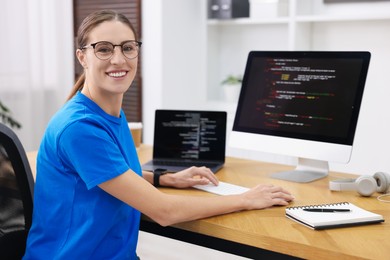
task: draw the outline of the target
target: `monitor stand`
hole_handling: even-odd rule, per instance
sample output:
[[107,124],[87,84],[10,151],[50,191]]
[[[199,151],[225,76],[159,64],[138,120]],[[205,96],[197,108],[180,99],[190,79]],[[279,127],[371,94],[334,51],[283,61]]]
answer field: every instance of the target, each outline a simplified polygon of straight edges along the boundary
[[285,180],[294,182],[305,183],[314,181],[323,178],[327,176],[329,171],[329,166],[327,161],[322,161],[303,158],[298,158],[298,164],[295,170],[282,172],[273,173],[271,176],[272,178]]

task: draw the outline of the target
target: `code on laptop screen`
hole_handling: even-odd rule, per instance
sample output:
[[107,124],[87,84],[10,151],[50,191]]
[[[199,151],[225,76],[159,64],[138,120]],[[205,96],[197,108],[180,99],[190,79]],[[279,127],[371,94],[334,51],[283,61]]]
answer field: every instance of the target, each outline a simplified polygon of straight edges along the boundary
[[225,153],[226,133],[226,112],[216,111],[186,111],[164,110],[157,110],[156,113],[154,142],[154,157],[161,158],[174,159],[178,158],[191,160],[195,159],[204,160],[224,160]]

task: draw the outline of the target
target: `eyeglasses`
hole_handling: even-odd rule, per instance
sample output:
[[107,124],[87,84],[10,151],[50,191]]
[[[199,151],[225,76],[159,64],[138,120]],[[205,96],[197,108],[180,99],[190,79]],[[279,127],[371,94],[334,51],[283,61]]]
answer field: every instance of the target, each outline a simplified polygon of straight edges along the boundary
[[123,54],[126,58],[130,59],[134,59],[138,56],[139,52],[142,42],[133,40],[130,40],[116,45],[110,42],[104,41],[102,41],[90,44],[80,48],[82,50],[87,49],[85,48],[92,47],[94,50],[95,56],[100,59],[103,60],[107,60],[111,58],[113,56],[115,47],[120,46]]

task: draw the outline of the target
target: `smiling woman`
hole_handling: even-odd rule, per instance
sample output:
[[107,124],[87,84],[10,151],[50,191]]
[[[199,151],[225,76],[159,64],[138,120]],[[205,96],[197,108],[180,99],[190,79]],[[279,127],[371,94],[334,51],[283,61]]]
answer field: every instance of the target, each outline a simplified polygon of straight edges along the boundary
[[[118,200],[98,187],[101,183],[113,178],[131,169],[132,173],[139,178],[142,173],[124,113],[121,107],[123,96],[131,84],[137,71],[137,61],[140,44],[137,40],[134,30],[125,16],[112,11],[101,11],[89,15],[80,27],[78,40],[79,48],[76,52],[77,57],[84,70],[83,74],[75,85],[69,100],[57,113],[50,122],[42,141],[37,160],[36,191],[33,226],[29,234],[25,259],[36,259],[49,249],[52,255],[44,254],[49,258],[71,259],[78,258],[103,258],[136,259],[135,250],[137,241],[140,212]],[[55,196],[48,195],[50,188],[59,185]],[[108,53],[109,58],[102,60],[102,52]],[[50,238],[55,233],[55,239]]]

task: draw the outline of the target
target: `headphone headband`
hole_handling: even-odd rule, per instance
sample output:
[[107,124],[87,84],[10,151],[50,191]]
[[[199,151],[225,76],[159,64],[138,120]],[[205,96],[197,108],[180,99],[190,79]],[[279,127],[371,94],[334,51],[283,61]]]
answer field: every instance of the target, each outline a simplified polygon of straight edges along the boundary
[[345,190],[346,191],[357,190],[357,188],[355,184],[355,180],[357,179],[348,178],[350,179],[339,179],[332,181],[329,182],[329,186],[330,190],[337,191],[341,191]]

